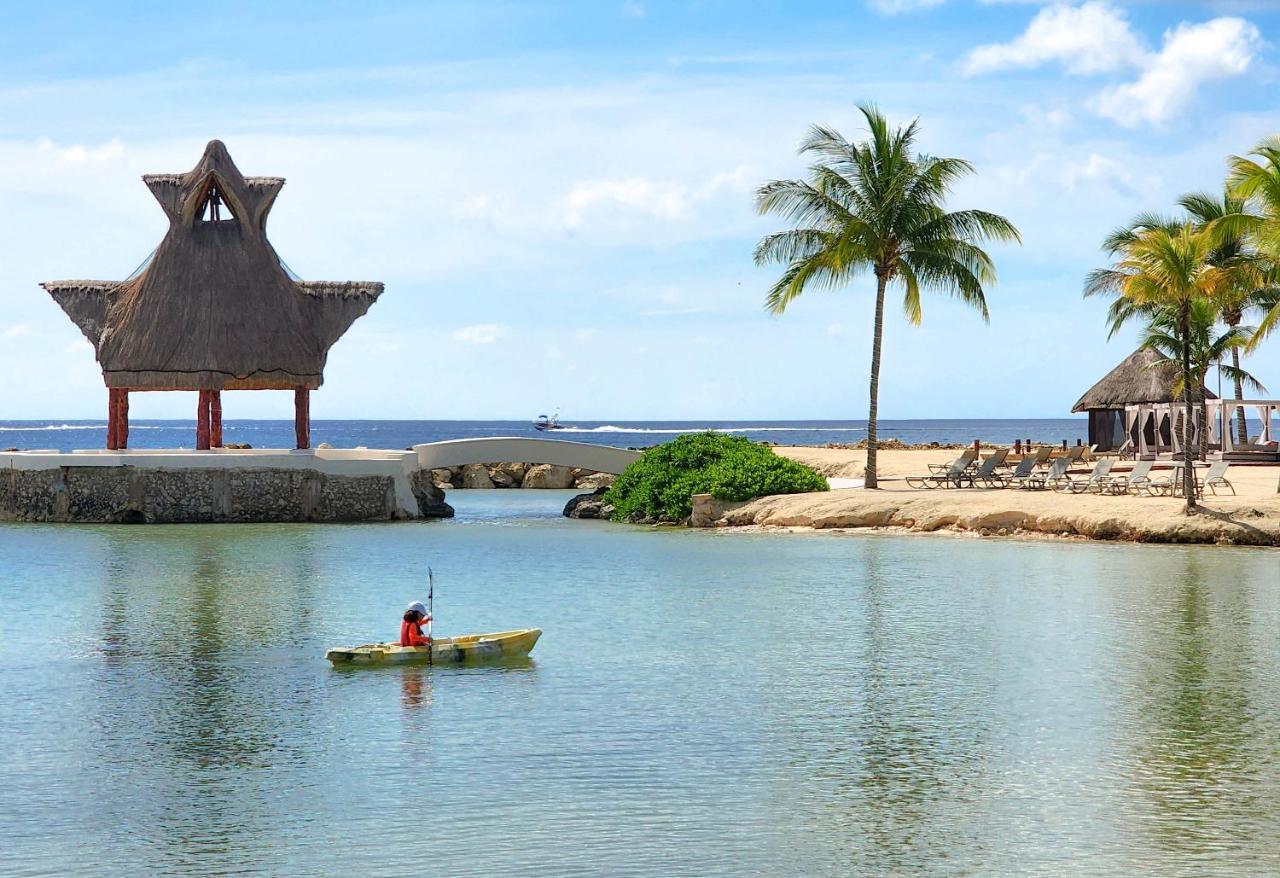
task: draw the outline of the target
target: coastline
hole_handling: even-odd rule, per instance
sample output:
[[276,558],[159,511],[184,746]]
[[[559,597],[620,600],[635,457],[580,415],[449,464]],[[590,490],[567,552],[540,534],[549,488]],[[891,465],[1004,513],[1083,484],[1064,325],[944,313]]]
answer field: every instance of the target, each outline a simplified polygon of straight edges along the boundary
[[[880,452],[881,490],[849,489],[810,494],[770,496],[736,503],[721,502],[701,495],[696,502],[692,526],[841,532],[868,529],[923,533],[962,533],[980,536],[1029,536],[1152,543],[1280,546],[1280,494],[1275,493],[1280,467],[1233,467],[1228,473],[1239,494],[1207,495],[1201,514],[1186,516],[1179,498],[1082,494],[1008,488],[912,489],[906,485],[905,475],[927,472],[927,464],[947,461],[954,452],[939,450],[894,451]],[[849,449],[786,447],[775,452],[815,467],[829,477],[854,477],[865,464],[865,452]]]

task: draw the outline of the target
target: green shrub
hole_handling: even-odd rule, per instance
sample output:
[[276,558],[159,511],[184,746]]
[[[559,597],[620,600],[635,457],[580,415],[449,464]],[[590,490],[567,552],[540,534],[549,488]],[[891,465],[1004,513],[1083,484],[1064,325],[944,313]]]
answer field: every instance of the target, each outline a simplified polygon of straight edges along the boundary
[[649,519],[679,523],[690,515],[692,494],[708,493],[722,500],[739,501],[765,495],[824,491],[828,489],[826,479],[810,468],[777,455],[768,447],[756,444],[745,438],[708,432],[687,435],[648,450],[622,473],[606,495],[605,502],[615,507],[614,520]]

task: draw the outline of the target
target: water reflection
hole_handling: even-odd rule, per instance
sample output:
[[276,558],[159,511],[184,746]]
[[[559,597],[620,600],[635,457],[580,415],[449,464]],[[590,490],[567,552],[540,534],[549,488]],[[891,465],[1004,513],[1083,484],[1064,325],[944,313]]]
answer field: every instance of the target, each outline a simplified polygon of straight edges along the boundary
[[[1134,763],[1134,781],[1146,801],[1151,817],[1138,822],[1159,850],[1176,857],[1208,861],[1233,855],[1269,823],[1266,818],[1280,810],[1280,784],[1275,783],[1275,751],[1257,747],[1259,741],[1274,740],[1274,715],[1269,719],[1272,729],[1259,728],[1260,711],[1252,696],[1260,663],[1248,624],[1251,614],[1249,586],[1232,576],[1211,583],[1205,560],[1189,555],[1175,577],[1168,609],[1154,608],[1145,645],[1150,651],[1140,693],[1142,731],[1134,738],[1142,743]],[[1263,684],[1269,689],[1274,683],[1274,669]]]
[[401,683],[401,702],[406,711],[412,712],[430,706],[431,700],[431,672],[430,668],[406,667],[400,669]]

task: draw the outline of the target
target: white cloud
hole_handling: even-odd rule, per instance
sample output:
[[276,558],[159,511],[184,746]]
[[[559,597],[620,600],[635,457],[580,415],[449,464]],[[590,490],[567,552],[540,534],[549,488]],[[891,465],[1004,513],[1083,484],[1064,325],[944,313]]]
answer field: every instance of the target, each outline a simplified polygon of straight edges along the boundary
[[969,53],[964,68],[967,75],[1038,66],[1057,61],[1071,74],[1098,74],[1136,68],[1142,72],[1136,81],[1107,87],[1089,102],[1092,110],[1127,127],[1167,121],[1187,105],[1204,82],[1241,75],[1249,69],[1263,42],[1256,26],[1237,17],[1221,17],[1199,24],[1182,23],[1164,34],[1162,48],[1157,52],[1148,51],[1121,11],[1101,0],[1090,0],[1078,6],[1055,4],[1038,12],[1024,33],[1010,42],[982,46]]
[[1083,185],[1101,185],[1129,194],[1136,194],[1137,190],[1131,169],[1120,161],[1092,152],[1084,161],[1068,162],[1063,170],[1062,181],[1068,190],[1073,190]]
[[844,335],[845,329],[842,323],[832,323],[827,326],[826,331],[829,336],[838,337]]
[[1010,42],[981,46],[971,52],[965,63],[965,74],[974,75],[1008,69],[1035,67],[1053,61],[1061,62],[1070,73],[1089,74],[1112,71],[1140,64],[1147,53],[1138,37],[1132,32],[1122,12],[1099,0],[1091,0],[1078,7],[1067,5],[1052,5],[1037,13],[1024,33]]
[[622,12],[625,16],[638,19],[646,16],[647,12],[646,7],[641,3],[636,0],[627,0],[622,5]]
[[1188,104],[1202,83],[1241,75],[1248,70],[1261,46],[1261,36],[1254,25],[1240,18],[1223,17],[1198,25],[1182,24],[1166,33],[1162,50],[1150,58],[1142,75],[1136,82],[1108,88],[1098,95],[1092,106],[1096,111],[1128,128],[1143,123],[1161,123],[1171,118]]
[[598,205],[620,206],[663,219],[677,219],[685,212],[687,205],[687,190],[683,185],[657,182],[644,178],[635,177],[619,180],[607,180],[583,182],[574,186],[564,200],[563,221],[567,227],[581,226],[586,211]]
[[41,152],[52,155],[62,164],[77,166],[100,166],[116,162],[125,157],[125,149],[123,143],[117,139],[110,140],[98,147],[88,147],[77,143],[67,147],[59,147],[52,141],[47,138],[41,138],[36,145]]
[[459,328],[450,335],[456,341],[472,344],[483,345],[491,344],[508,335],[511,327],[501,324],[478,324]]
[[882,13],[891,15],[939,6],[947,0],[868,0],[869,5],[874,9]]
[[34,324],[30,322],[25,322],[8,326],[0,330],[0,342],[4,342],[11,341],[20,337],[31,333],[34,328]]

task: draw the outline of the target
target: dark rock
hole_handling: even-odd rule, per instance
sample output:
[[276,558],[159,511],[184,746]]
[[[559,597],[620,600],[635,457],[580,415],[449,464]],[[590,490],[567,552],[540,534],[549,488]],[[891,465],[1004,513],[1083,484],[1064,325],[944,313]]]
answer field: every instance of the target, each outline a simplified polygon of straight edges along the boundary
[[419,507],[419,514],[424,518],[452,518],[455,513],[453,507],[446,502],[444,490],[435,484],[429,470],[417,470],[411,478],[411,486]]
[[577,495],[569,500],[563,511],[564,516],[579,519],[608,519],[614,511],[614,507],[604,502],[604,497],[608,489],[602,487],[591,492]]

